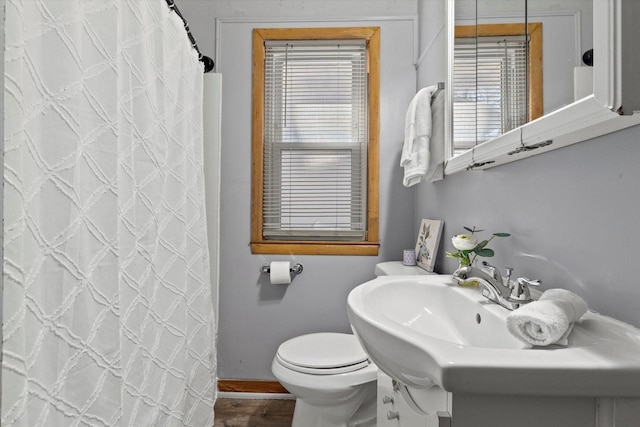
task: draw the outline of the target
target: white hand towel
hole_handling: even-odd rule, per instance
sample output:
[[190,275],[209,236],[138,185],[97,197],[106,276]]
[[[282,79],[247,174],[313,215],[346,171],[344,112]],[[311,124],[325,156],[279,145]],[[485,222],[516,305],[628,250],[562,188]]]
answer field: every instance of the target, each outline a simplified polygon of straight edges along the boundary
[[581,297],[567,290],[561,289],[551,289],[543,293],[539,300],[525,305],[515,310],[508,315],[506,321],[509,332],[525,342],[538,346],[545,346],[553,344],[568,345],[568,337],[572,330],[574,322],[578,320],[587,310],[587,304]]
[[424,180],[430,182],[441,180],[444,178],[444,155],[445,151],[444,132],[444,112],[445,108],[444,103],[445,95],[446,91],[442,90],[432,97],[431,107],[432,115],[432,132],[429,147],[429,160]]
[[437,86],[430,86],[420,90],[411,101],[405,117],[405,135],[402,152],[400,165],[404,168],[404,173],[403,186],[408,187],[420,182],[426,174],[430,159],[429,147],[432,131],[432,121],[431,100],[433,93],[437,90]]

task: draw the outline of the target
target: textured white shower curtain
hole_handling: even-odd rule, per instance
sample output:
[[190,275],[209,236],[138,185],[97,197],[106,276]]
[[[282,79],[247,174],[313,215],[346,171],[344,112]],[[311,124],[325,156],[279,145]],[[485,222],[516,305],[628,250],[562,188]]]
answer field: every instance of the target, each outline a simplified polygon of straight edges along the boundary
[[202,129],[202,68],[178,17],[160,0],[6,0],[5,99],[5,233],[2,389],[2,426],[55,427],[84,426],[212,426],[215,389],[215,353],[204,200]]

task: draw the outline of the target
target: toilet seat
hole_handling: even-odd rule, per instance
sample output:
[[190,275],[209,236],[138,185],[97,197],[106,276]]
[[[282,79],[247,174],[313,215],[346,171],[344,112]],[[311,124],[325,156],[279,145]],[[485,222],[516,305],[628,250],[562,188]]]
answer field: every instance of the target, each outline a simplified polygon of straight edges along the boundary
[[371,363],[355,336],[341,333],[316,333],[296,337],[281,344],[276,355],[276,360],[285,367],[298,372],[317,375],[331,375],[351,372],[365,368]]

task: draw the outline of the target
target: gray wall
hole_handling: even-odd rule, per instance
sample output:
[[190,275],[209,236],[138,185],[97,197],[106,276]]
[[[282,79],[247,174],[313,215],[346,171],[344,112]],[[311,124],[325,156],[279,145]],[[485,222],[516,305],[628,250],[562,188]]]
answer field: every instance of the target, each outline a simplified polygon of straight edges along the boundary
[[640,230],[640,125],[619,132],[512,163],[483,171],[460,173],[446,177],[444,181],[433,184],[420,184],[417,193],[416,217],[443,218],[445,222],[443,240],[436,265],[436,271],[451,273],[458,263],[444,256],[444,251],[453,251],[450,236],[463,232],[462,226],[477,226],[488,231],[510,232],[512,237],[494,240],[497,256],[490,262],[499,266],[513,266],[515,275],[541,279],[545,288],[559,287],[569,289],[585,298],[592,309],[640,327],[640,282],[637,278]]
[[[458,264],[445,256],[445,251],[453,251],[450,236],[464,232],[463,226],[476,226],[491,232],[510,232],[513,236],[491,242],[497,256],[490,261],[497,266],[515,267],[514,275],[542,279],[544,288],[559,287],[569,289],[585,298],[592,309],[640,327],[640,281],[636,279],[638,244],[640,240],[640,126],[639,126],[523,160],[483,171],[463,172],[448,176],[441,182],[419,184],[416,190],[415,218],[440,218],[445,220],[442,242],[436,264],[436,272],[451,273]],[[429,58],[418,70],[418,87],[424,87],[446,76],[446,37],[440,34],[432,45]],[[445,6],[429,0],[419,0],[422,47],[431,42],[434,22],[445,17]]]
[[[218,352],[219,378],[273,379],[270,366],[278,345],[289,338],[305,333],[325,331],[350,332],[346,311],[346,297],[353,287],[372,278],[375,263],[385,260],[401,259],[402,249],[415,246],[414,191],[402,187],[399,160],[406,107],[415,92],[414,37],[417,9],[416,0],[388,1],[350,0],[346,1],[257,1],[209,2],[183,0],[179,4],[204,54],[213,56],[212,46],[219,45],[217,71],[223,74],[221,178],[220,289]],[[380,232],[382,245],[379,256],[282,256],[252,255],[248,244],[250,239],[251,143],[251,29],[256,27],[317,26],[345,26],[350,25],[381,25],[381,81]],[[289,260],[302,263],[305,270],[290,286],[272,285],[259,272],[260,265],[275,260]],[[215,18],[224,18],[218,29],[221,37],[213,44],[210,39]],[[376,19],[348,21],[364,13]]]
[[[446,220],[436,271],[451,272],[457,264],[444,256],[444,250],[452,250],[449,237],[461,231],[463,225],[475,225],[491,231],[508,231],[514,236],[496,241],[496,265],[516,267],[516,274],[542,278],[546,287],[563,287],[583,295],[594,309],[640,326],[640,285],[635,280],[636,242],[640,241],[640,128],[628,130],[482,172],[464,172],[446,177],[444,181],[405,190],[401,185],[401,169],[397,167],[404,111],[416,89],[412,63],[391,63],[385,56],[387,35],[383,30],[383,86],[381,158],[381,253],[379,257],[300,256],[296,257],[254,256],[249,251],[250,157],[250,99],[249,40],[247,35],[219,40],[221,52],[217,70],[224,74],[222,132],[220,317],[218,346],[220,378],[271,379],[270,362],[280,342],[299,334],[320,331],[349,331],[345,297],[354,286],[370,278],[376,261],[398,259],[403,248],[413,246],[418,222],[421,218],[440,218]],[[324,17],[328,20],[357,16],[364,11],[370,16],[403,16],[420,14],[420,54],[429,43],[430,50],[418,69],[418,88],[444,80],[446,73],[446,36],[439,31],[445,17],[444,2],[432,0],[403,0],[397,1],[243,0],[225,1],[181,0],[180,5],[204,53],[214,56],[215,18],[256,19]],[[264,261],[291,259],[302,263],[306,270],[289,286],[271,286],[257,272]]]

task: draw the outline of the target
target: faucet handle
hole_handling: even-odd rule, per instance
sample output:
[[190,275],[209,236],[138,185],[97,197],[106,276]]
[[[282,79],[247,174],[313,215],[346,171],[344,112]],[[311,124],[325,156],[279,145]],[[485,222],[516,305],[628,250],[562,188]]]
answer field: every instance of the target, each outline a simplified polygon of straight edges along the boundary
[[494,280],[500,280],[502,279],[500,274],[499,269],[493,266],[486,261],[482,261],[482,265],[486,267],[489,271]]
[[507,300],[512,303],[515,303],[519,305],[525,304],[532,301],[529,288],[532,287],[537,287],[541,286],[541,281],[536,279],[537,280],[533,280],[523,277],[515,280],[514,285],[511,289],[511,294]]
[[532,280],[525,277],[521,277],[523,278],[518,278],[516,281],[518,285],[525,285],[529,287],[537,287],[541,286],[541,280],[537,279]]

